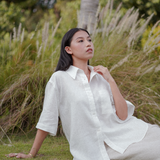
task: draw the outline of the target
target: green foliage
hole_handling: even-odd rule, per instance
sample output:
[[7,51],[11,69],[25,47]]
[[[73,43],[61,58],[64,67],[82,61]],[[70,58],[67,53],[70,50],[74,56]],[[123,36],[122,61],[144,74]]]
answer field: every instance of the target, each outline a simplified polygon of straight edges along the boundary
[[[44,15],[45,19],[42,18],[36,28],[31,32],[25,29],[20,24],[18,28],[14,28],[13,36],[6,32],[3,39],[1,39],[0,48],[0,120],[0,125],[3,129],[5,133],[20,132],[28,132],[34,129],[41,113],[44,95],[45,86],[49,78],[54,71],[59,57],[60,43],[62,36],[71,28],[77,26],[77,10],[80,6],[80,1],[64,3],[67,5],[62,7],[61,8],[61,18],[57,24],[56,21],[56,17],[53,12],[53,10],[51,10]],[[160,123],[159,110],[160,103],[159,99],[160,95],[160,68],[159,54],[153,54],[153,50],[149,48],[142,48],[139,44],[140,37],[142,36],[151,18],[138,20],[139,12],[132,9],[128,10],[124,16],[120,10],[114,11],[111,5],[107,11],[107,8],[100,10],[100,17],[98,27],[96,31],[92,35],[95,48],[95,57],[89,62],[94,66],[100,64],[106,66],[110,69],[111,73],[117,82],[124,97],[133,103],[136,107],[135,115],[150,123]],[[155,47],[158,43],[157,41],[154,45]],[[61,130],[58,132],[62,133]]]
[[[44,93],[45,86],[51,74],[52,74],[56,64],[55,62],[57,59],[54,53],[58,52],[57,51],[57,44],[52,42],[55,40],[56,25],[55,27],[51,26],[46,22],[43,28],[37,31],[29,33],[20,27],[17,29],[20,35],[16,34],[15,35],[12,41],[7,33],[4,39],[5,40],[1,40],[0,50],[1,62],[0,69],[1,73],[0,80],[0,88],[1,110],[0,117],[1,119],[0,124],[4,129],[5,131],[9,131],[11,129],[15,131],[19,131],[21,130],[28,131],[34,128],[37,121],[38,121],[40,113],[42,108]],[[6,43],[10,42],[9,47]],[[57,43],[60,43],[57,38]]]
[[[156,46],[155,47],[153,50],[154,52],[158,54],[160,51],[160,41],[159,37],[160,31],[160,26],[155,26],[154,28],[152,27],[148,27],[143,34],[141,42],[142,42],[142,47],[148,47],[152,48],[152,46]],[[158,45],[155,45],[156,44]]]
[[135,9],[139,9],[140,16],[142,16],[142,14],[145,19],[150,15],[153,13],[154,13],[154,17],[152,18],[151,22],[154,23],[158,21],[160,16],[160,9],[159,4],[160,6],[160,1],[158,0],[151,0],[153,1],[149,0],[126,0],[118,1],[120,0],[115,0],[115,4],[118,3],[122,2],[123,4],[124,9],[125,7],[125,11],[130,8],[134,7]]
[[[32,0],[27,0],[23,1],[19,0],[14,1],[14,3],[8,0],[4,1],[0,1],[0,39],[6,34],[6,32],[13,34],[13,29],[14,27],[18,28],[19,24],[21,23],[28,32],[32,32],[36,29],[42,28],[44,23],[46,22],[50,22],[51,24],[50,25],[54,26],[54,24],[56,24],[60,17],[62,17],[66,20],[64,25],[65,25],[69,28],[75,26],[75,25],[77,21],[77,9],[79,8],[80,4],[80,0],[73,1],[67,0],[69,1],[60,0],[56,2],[53,8],[49,9],[41,7],[38,4],[35,0],[31,1]],[[68,18],[72,16],[70,15],[74,15],[74,21],[68,21]],[[61,35],[61,30],[60,33]]]
[[[80,6],[80,0],[75,0],[77,1],[69,2],[65,5],[67,6],[63,6],[63,9],[61,6],[61,16],[63,20],[61,23],[60,28],[60,32],[64,33],[65,31],[75,27],[77,27],[77,10],[79,10]],[[59,5],[58,7],[60,7]],[[61,36],[63,36],[62,34]]]
[[22,14],[23,10],[20,10],[22,9],[13,3],[10,3],[9,7],[5,1],[1,1],[0,4],[0,38],[7,32],[13,32],[13,28],[16,27],[18,27],[19,23],[24,23],[25,19],[24,15],[23,17]]
[[17,5],[21,8],[25,9],[28,8],[26,9],[32,8],[36,5],[37,1],[38,0],[13,0],[15,1],[11,0],[4,0],[8,3],[12,3],[12,2]]

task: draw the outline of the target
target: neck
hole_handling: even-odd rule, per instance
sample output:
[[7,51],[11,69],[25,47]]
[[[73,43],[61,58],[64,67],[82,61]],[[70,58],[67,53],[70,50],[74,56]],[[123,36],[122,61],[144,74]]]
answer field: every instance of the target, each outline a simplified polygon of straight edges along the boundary
[[73,66],[77,67],[78,68],[83,70],[86,75],[89,73],[88,64],[87,65],[88,61],[86,62],[76,63],[75,64],[73,60]]

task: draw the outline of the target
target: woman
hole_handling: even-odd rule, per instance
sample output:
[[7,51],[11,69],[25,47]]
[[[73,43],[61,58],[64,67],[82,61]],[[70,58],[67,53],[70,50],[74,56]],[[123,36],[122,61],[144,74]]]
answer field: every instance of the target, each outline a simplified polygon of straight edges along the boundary
[[74,158],[74,160],[124,160],[160,160],[160,154],[159,150],[160,146],[160,130],[158,126],[148,124],[132,116],[134,111],[134,106],[123,98],[113,78],[106,67],[100,66],[93,67],[88,65],[88,61],[94,56],[94,48],[89,34],[86,30],[79,28],[75,28],[68,31],[64,36],[62,40],[60,58],[55,72],[51,77],[46,87],[43,109],[37,127],[37,133],[32,147],[29,154],[27,155],[20,153],[16,154],[12,153],[8,155],[9,157],[26,158],[35,157],[43,141],[48,134],[56,135],[58,123],[58,116],[60,116],[64,133],[70,145],[70,151]]

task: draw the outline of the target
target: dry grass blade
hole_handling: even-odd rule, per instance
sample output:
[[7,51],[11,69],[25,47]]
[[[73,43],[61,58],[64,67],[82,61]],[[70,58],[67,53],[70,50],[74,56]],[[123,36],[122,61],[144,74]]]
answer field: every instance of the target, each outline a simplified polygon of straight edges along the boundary
[[[1,133],[0,131],[1,135],[0,141],[3,145],[12,146],[12,142],[5,132],[1,126],[0,127],[0,128],[2,132]],[[2,140],[4,136],[6,136],[9,142],[9,144],[4,143]]]
[[116,68],[121,66],[122,65],[129,60],[127,59],[134,53],[131,53],[129,54],[118,62],[118,63],[113,66],[112,67],[110,70],[110,72]]
[[160,70],[160,64],[155,68],[155,72],[159,72]]
[[53,43],[53,39],[58,28],[62,20],[62,18],[60,18],[53,32],[51,37],[51,41],[49,46],[51,46]]
[[[132,8],[130,9],[123,15],[121,11],[121,3],[115,11],[113,8],[113,0],[109,0],[105,7],[101,9],[99,8],[97,12],[100,16],[98,21],[95,25],[93,30],[92,37],[95,49],[94,56],[90,62],[93,66],[101,64],[109,68],[121,91],[124,97],[131,101],[136,106],[135,115],[136,116],[148,122],[160,124],[160,100],[159,102],[160,94],[160,67],[158,55],[160,53],[153,51],[159,44],[159,35],[157,36],[150,34],[143,51],[140,44],[140,38],[143,34],[149,22],[153,15],[146,19],[139,18],[139,11]],[[0,116],[1,118],[0,125],[6,133],[24,132],[28,132],[35,128],[35,126],[38,120],[42,109],[44,94],[44,90],[47,82],[52,73],[53,73],[57,63],[59,55],[61,36],[69,29],[64,25],[59,25],[66,19],[60,18],[58,22],[54,25],[50,25],[50,23],[46,23],[39,29],[35,29],[34,33],[29,33],[23,29],[21,33],[21,26],[19,26],[18,32],[16,35],[16,28],[14,28],[14,33],[13,40],[11,37],[5,42],[1,40],[0,51],[5,54],[2,55],[3,60],[0,66],[0,70],[2,71],[0,78]],[[4,46],[10,44],[8,49],[4,53]],[[151,39],[155,43],[152,45],[147,45]],[[159,23],[158,21],[152,29],[152,32]],[[59,133],[62,134],[62,129],[60,124]],[[32,64],[28,65],[31,60]],[[49,26],[55,26],[55,28],[51,27]]]

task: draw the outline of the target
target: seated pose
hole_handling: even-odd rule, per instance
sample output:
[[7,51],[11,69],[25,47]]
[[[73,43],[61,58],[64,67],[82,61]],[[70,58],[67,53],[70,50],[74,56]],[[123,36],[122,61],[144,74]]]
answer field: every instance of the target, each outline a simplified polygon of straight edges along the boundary
[[58,116],[61,119],[63,130],[70,146],[70,151],[73,157],[73,160],[160,160],[160,129],[158,125],[151,125],[133,116],[135,106],[123,98],[113,78],[107,68],[100,65],[95,67],[88,65],[89,60],[94,56],[94,47],[89,34],[86,30],[79,28],[73,28],[66,33],[62,39],[60,56],[56,70],[51,77],[46,87],[43,108],[39,121],[36,127],[38,130],[32,147],[28,155],[21,153],[10,153],[7,157],[28,158],[35,157],[43,141],[48,134],[55,136],[57,131],[58,121]]

